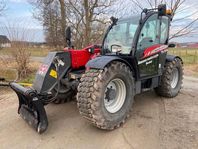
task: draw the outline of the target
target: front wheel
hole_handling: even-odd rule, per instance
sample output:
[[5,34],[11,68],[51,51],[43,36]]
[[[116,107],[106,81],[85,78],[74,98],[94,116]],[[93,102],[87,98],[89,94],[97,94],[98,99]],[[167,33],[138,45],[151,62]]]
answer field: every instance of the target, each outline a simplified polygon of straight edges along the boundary
[[119,62],[113,62],[107,66],[104,70],[91,69],[85,72],[81,79],[81,82],[78,87],[77,102],[79,111],[82,116],[90,121],[99,128],[104,129],[110,130],[114,129],[118,127],[125,122],[126,118],[129,117],[129,113],[133,102],[134,96],[134,81],[132,73],[130,70],[130,68],[123,63]]
[[74,99],[75,95],[76,95],[76,91],[75,91],[71,88],[66,86],[61,83],[60,86],[59,90],[57,86],[54,86],[56,87],[52,90],[52,94],[55,95],[57,94],[56,99],[52,102],[55,104],[60,104],[68,102]]
[[155,88],[155,92],[159,95],[165,97],[169,97],[169,98],[177,96],[180,91],[182,85],[183,77],[183,66],[182,62],[179,58],[175,58],[174,60],[170,62],[166,62],[165,67],[165,69],[161,78],[161,82],[159,87]]

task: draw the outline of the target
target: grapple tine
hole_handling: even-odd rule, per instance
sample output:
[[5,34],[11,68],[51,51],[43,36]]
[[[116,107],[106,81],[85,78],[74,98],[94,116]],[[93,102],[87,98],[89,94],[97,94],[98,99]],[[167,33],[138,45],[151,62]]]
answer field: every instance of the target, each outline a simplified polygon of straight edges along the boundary
[[45,109],[44,110],[44,105],[38,95],[36,91],[30,88],[25,88],[22,86],[16,83],[12,82],[11,84],[10,82],[10,87],[15,91],[18,97],[19,101],[19,105],[18,112],[23,119],[30,125],[39,133],[42,133],[47,129],[48,125],[48,121]]

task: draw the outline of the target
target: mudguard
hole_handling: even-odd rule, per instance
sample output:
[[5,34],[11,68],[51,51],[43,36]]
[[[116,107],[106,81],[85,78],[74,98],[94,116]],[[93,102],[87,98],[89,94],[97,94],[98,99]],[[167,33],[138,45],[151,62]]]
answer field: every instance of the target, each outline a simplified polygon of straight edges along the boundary
[[166,61],[169,62],[173,61],[175,58],[179,58],[181,61],[183,65],[183,61],[181,57],[174,55],[167,55],[166,57]]
[[132,71],[133,69],[129,63],[125,60],[116,56],[100,56],[98,57],[97,57],[91,60],[86,64],[86,68],[91,68],[100,69],[104,69],[106,65],[107,65],[113,61],[119,61],[124,63],[128,66],[129,66]]

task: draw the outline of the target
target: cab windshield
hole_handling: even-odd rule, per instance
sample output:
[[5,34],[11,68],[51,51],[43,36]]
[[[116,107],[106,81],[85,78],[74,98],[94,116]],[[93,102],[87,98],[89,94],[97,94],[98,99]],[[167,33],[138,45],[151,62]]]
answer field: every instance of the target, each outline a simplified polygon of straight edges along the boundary
[[131,50],[132,46],[133,39],[136,31],[139,24],[140,16],[134,16],[127,18],[123,19],[119,19],[116,25],[113,26],[113,27],[108,34],[104,42],[104,49],[105,49],[112,52],[117,52],[125,54],[129,54]]

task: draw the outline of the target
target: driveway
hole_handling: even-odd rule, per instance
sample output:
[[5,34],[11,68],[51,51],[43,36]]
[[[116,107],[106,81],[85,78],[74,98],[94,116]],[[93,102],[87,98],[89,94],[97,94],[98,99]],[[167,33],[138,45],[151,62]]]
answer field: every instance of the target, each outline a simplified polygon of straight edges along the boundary
[[177,97],[170,99],[159,97],[152,91],[136,96],[131,116],[128,120],[122,127],[112,131],[106,131],[98,129],[93,126],[79,115],[75,101],[60,105],[55,105],[51,104],[45,107],[46,109],[49,121],[49,126],[47,131],[41,135],[38,134],[32,129],[21,119],[17,113],[17,108],[18,104],[17,97],[13,92],[5,88],[0,88],[0,143],[1,149],[22,149],[20,148],[27,149],[47,148],[56,149],[70,148],[95,149],[154,149],[198,149],[198,80],[190,77],[185,77],[184,83],[184,87],[181,92]]

